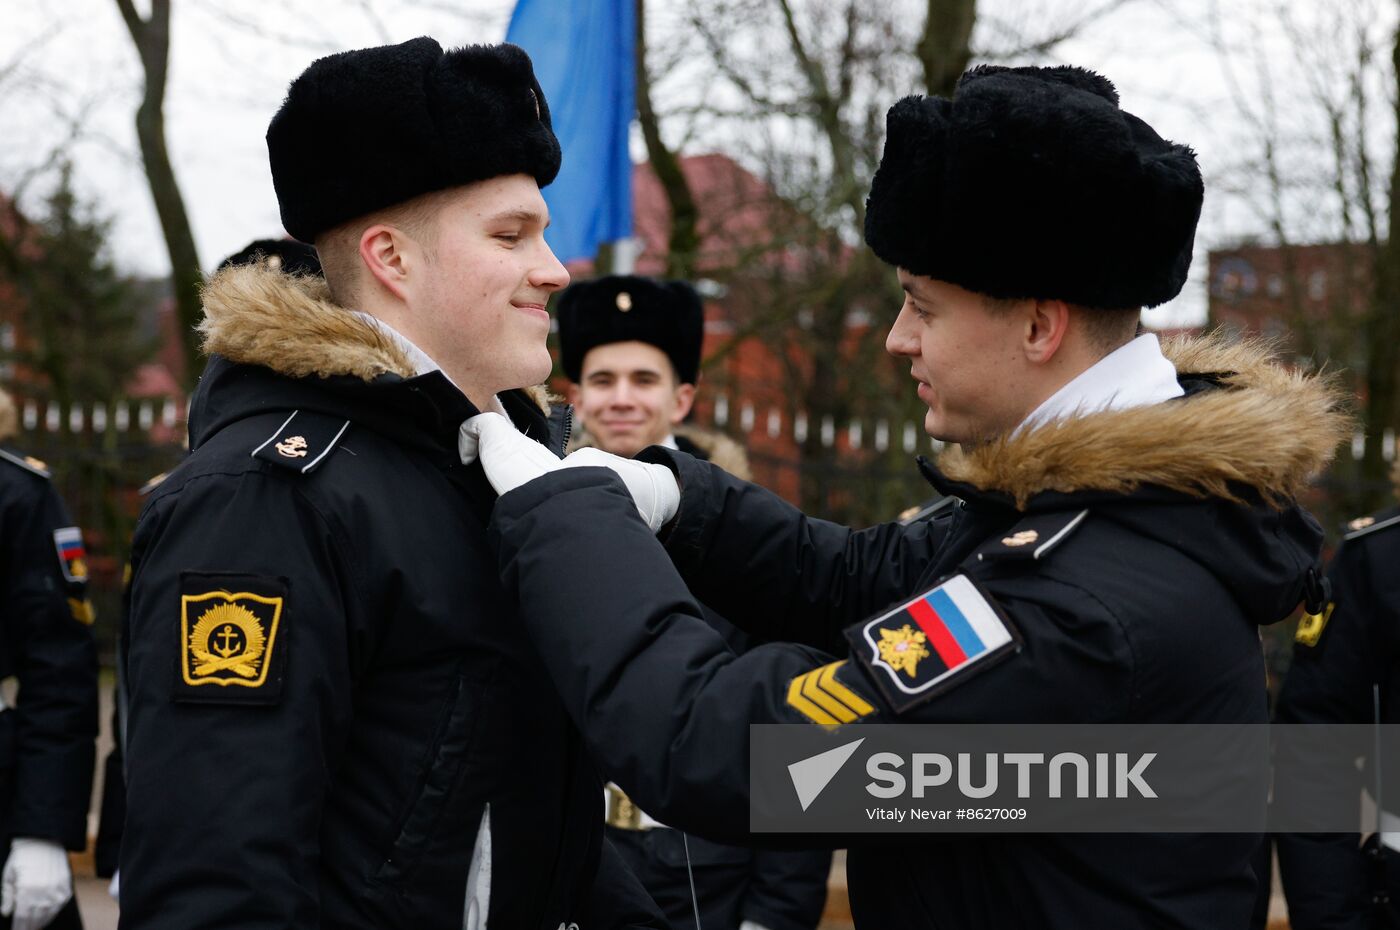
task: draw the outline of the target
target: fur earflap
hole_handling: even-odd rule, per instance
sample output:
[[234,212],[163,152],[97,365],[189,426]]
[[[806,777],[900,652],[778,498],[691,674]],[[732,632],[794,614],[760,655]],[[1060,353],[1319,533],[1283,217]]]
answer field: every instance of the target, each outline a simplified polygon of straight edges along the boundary
[[284,226],[297,239],[308,242],[341,223],[424,194],[504,175],[524,173],[544,187],[554,179],[560,166],[560,149],[552,130],[549,109],[527,53],[513,45],[476,45],[445,52],[432,38],[421,37],[400,44],[338,53],[314,62],[292,84],[267,133],[270,164]]
[[1155,306],[1173,298],[1185,283],[1203,197],[1203,181],[1192,150],[1163,140],[1147,123],[1118,107],[1116,89],[1102,76],[1077,68],[1004,68],[983,66],[965,74],[952,98],[911,96],[896,103],[888,112],[886,145],[867,200],[866,242],[882,260],[915,274],[933,277],[991,297],[1059,299],[1089,308],[1124,309]]
[[1296,498],[1332,458],[1337,446],[1351,435],[1351,418],[1344,410],[1343,395],[1331,379],[1282,367],[1259,342],[1229,343],[1217,337],[1164,340],[1163,350],[1181,375],[1212,375],[1222,386],[1152,406],[1094,413],[1050,423],[993,443],[970,448],[952,447],[938,461],[939,469],[951,479],[1011,495],[1021,508],[1037,493],[1100,490],[1125,493],[1142,486],[1157,486],[1198,496],[1239,499],[1233,487],[1252,487],[1275,506]]

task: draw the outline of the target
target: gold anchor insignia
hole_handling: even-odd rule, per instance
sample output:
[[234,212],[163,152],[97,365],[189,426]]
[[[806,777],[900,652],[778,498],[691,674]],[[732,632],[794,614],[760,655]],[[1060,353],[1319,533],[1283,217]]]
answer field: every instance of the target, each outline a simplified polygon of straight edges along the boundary
[[931,654],[925,645],[927,638],[923,632],[915,632],[911,625],[905,624],[901,630],[880,629],[881,641],[878,645],[881,660],[893,668],[896,672],[903,671],[911,678],[915,678],[917,663]]
[[201,615],[190,635],[189,648],[197,663],[192,671],[195,676],[205,677],[226,669],[246,679],[256,678],[265,648],[266,639],[256,616],[246,608],[237,604],[221,604],[210,608]]
[[618,310],[625,313],[630,311],[633,306],[633,301],[631,295],[627,292],[623,291],[618,293],[616,297],[616,306]]
[[1374,524],[1376,521],[1374,516],[1365,516],[1354,519],[1348,523],[1348,529],[1354,531],[1364,529]]
[[1001,540],[1002,544],[1008,547],[1019,547],[1033,543],[1038,540],[1039,536],[1037,531],[1033,530],[1023,530]]
[[[269,598],[247,593],[232,594],[217,591],[183,598],[181,627],[184,651],[181,674],[187,685],[238,685],[251,688],[260,688],[266,681],[281,612],[282,597]],[[190,622],[198,609],[197,621]]]
[[35,457],[26,455],[24,458],[25,463],[36,470],[47,471],[48,469],[46,462]]
[[305,457],[307,453],[307,443],[303,436],[291,436],[278,443],[275,447],[279,453],[285,457],[296,458]]

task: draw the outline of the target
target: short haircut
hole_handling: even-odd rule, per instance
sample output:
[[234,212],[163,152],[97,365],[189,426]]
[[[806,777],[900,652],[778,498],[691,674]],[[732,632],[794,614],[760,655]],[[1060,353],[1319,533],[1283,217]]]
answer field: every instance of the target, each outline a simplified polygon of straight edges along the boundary
[[[1136,308],[1126,309],[1101,309],[1081,307],[1071,304],[1070,309],[1077,326],[1083,331],[1089,344],[1104,356],[1135,338],[1139,330],[1140,310]],[[985,307],[992,316],[1004,316],[1024,302],[1020,299],[1004,299],[982,295]]]
[[364,231],[372,225],[383,224],[399,228],[424,248],[430,261],[435,259],[438,236],[438,216],[447,194],[455,189],[428,193],[336,226],[316,238],[315,244],[333,300],[341,306],[355,309],[361,298],[364,268],[359,256],[360,239]]

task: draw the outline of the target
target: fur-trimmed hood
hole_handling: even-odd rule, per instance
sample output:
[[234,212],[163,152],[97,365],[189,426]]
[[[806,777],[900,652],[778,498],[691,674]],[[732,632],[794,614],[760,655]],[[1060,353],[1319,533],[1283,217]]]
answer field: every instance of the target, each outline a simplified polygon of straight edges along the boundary
[[1293,500],[1330,461],[1338,445],[1351,434],[1351,419],[1344,411],[1343,396],[1331,379],[1284,368],[1259,342],[1228,343],[1220,337],[1164,339],[1163,350],[1184,381],[1214,382],[1219,388],[1190,391],[1185,398],[1147,407],[1100,412],[1058,421],[980,447],[952,447],[939,458],[938,469],[949,479],[1012,497],[1020,509],[1041,492],[1071,493],[1089,491],[1127,493],[1149,485],[1195,496],[1235,500],[1241,487],[1253,488],[1274,506]]
[[[292,378],[352,376],[367,382],[387,373],[410,379],[416,371],[404,350],[380,329],[332,301],[328,285],[322,278],[287,274],[257,266],[226,267],[203,287],[204,318],[200,325],[203,352],[240,364],[260,365]],[[542,387],[525,391],[542,411],[548,411],[547,394]]]
[[[746,452],[737,442],[721,432],[692,424],[683,424],[673,428],[673,434],[682,447],[681,451],[691,451],[683,446],[688,443],[699,452],[701,457],[737,478],[747,481],[752,480],[752,472]],[[580,427],[575,432],[568,451],[584,448],[597,447],[596,437]]]

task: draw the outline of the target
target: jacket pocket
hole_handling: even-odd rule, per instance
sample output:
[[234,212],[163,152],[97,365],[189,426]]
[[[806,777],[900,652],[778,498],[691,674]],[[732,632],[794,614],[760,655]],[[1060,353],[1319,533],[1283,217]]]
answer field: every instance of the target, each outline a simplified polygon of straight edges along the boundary
[[398,886],[408,881],[429,848],[443,815],[448,809],[474,736],[478,715],[472,712],[477,702],[477,690],[470,686],[466,676],[459,674],[455,680],[446,710],[434,736],[425,771],[420,775],[417,791],[402,820],[390,853],[374,875],[376,881]]

